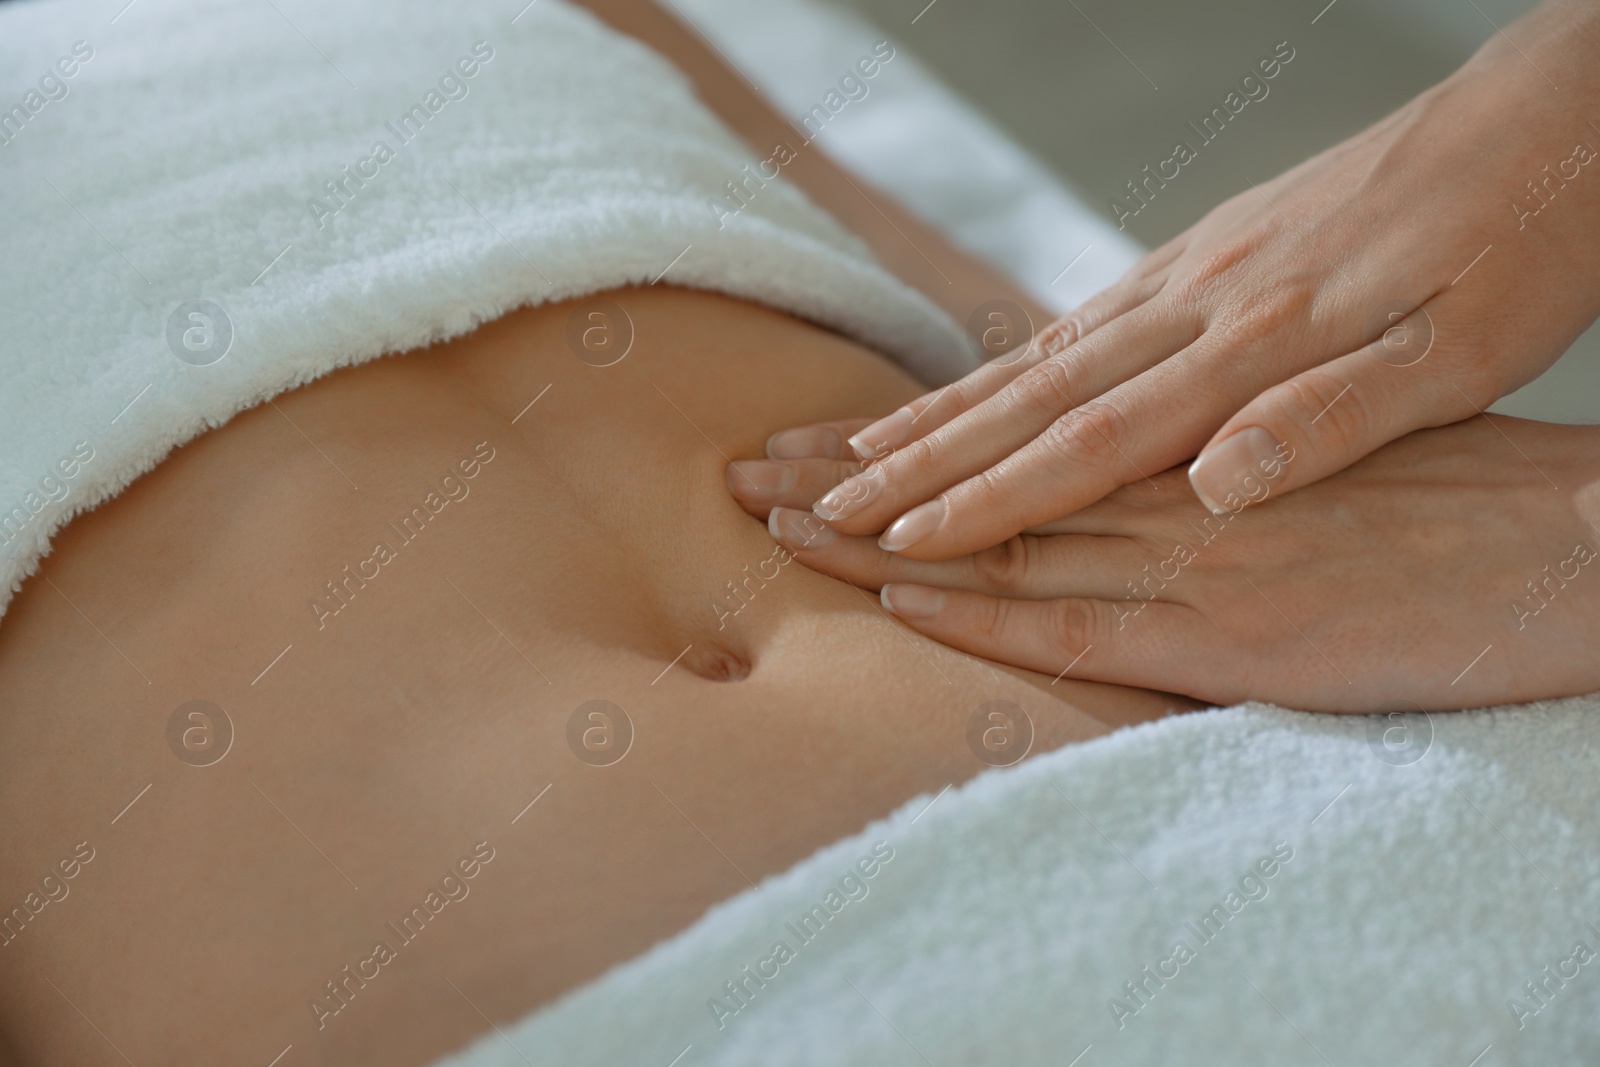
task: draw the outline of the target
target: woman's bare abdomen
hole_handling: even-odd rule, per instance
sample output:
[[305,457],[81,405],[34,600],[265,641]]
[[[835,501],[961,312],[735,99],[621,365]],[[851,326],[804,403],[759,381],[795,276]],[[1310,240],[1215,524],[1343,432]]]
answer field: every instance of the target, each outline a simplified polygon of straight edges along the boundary
[[[967,744],[967,718],[982,703],[1005,700],[1028,711],[1039,751],[1165,712],[1167,697],[1026,675],[943,648],[890,621],[869,595],[793,564],[723,490],[725,460],[757,454],[772,428],[889,410],[920,391],[902,372],[850,342],[772,311],[705,293],[649,288],[517,312],[449,345],[340,372],[250,412],[185,447],[123,494],[68,528],[0,628],[0,804],[7,831],[0,908],[20,908],[0,935],[0,1019],[14,1056],[39,1064],[268,1062],[291,1044],[293,1063],[423,1063],[685,928],[707,908],[902,803],[985,768]],[[626,331],[632,348],[610,367],[598,329]]]

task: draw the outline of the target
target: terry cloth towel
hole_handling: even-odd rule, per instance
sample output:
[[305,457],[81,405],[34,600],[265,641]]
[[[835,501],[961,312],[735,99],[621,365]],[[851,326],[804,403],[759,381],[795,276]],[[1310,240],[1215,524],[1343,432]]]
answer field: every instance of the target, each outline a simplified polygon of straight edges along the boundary
[[[0,103],[0,223],[6,235],[0,278],[0,613],[66,520],[115,495],[174,448],[242,411],[337,368],[457,336],[514,308],[659,279],[760,301],[840,331],[891,355],[929,383],[952,379],[976,364],[957,325],[873,262],[862,244],[783,182],[747,178],[762,163],[694,98],[685,80],[659,56],[561,1],[397,0],[377,8],[293,0],[251,5],[212,0],[144,0],[110,16],[100,0],[40,0],[0,5],[0,68],[32,80]],[[747,204],[733,213],[723,198],[728,181],[742,182]]]
[[526,1064],[781,1067],[823,1064],[871,1067],[1225,1067],[1258,1063],[1329,1067],[1552,1067],[1600,1062],[1600,700],[1591,697],[1513,709],[1398,717],[1311,715],[1258,705],[1176,716],[986,774],[941,796],[928,796],[712,909],[694,926],[517,1024],[505,1024],[435,1067],[521,1067]]
[[[955,243],[1019,281],[1044,307],[1064,312],[1078,306],[1134,266],[1145,250],[1103,218],[968,100],[948,87],[899,40],[831,0],[673,0],[674,6],[779,108],[801,136],[938,228]],[[862,59],[884,54],[880,41],[893,49],[871,78],[860,77]],[[902,23],[900,32],[914,37],[921,28]]]

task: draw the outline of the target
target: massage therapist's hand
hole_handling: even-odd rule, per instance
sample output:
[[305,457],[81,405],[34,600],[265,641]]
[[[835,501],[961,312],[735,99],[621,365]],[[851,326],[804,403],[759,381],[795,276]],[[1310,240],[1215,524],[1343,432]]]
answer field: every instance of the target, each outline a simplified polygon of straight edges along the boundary
[[[1259,698],[1311,710],[1435,710],[1539,699],[1600,689],[1600,528],[1600,428],[1558,426],[1499,417],[1478,417],[1447,428],[1419,431],[1298,493],[1274,498],[1265,469],[1243,491],[1258,504],[1215,516],[1196,501],[1179,469],[1127,486],[1068,517],[989,549],[941,562],[920,562],[881,550],[873,538],[840,534],[806,509],[827,480],[823,460],[773,464],[794,468],[785,489],[757,502],[749,485],[738,491],[748,511],[768,517],[769,529],[804,565],[881,594],[885,607],[926,636],[977,655],[1048,674],[1156,688],[1223,704]],[[1267,464],[1293,468],[1301,459],[1288,453]]]
[[[843,533],[885,533],[884,546],[918,560],[946,559],[998,543],[1021,530],[1072,513],[1117,488],[1197,455],[1190,479],[1206,505],[1222,509],[1254,463],[1286,445],[1298,458],[1272,490],[1280,495],[1322,479],[1400,435],[1466,418],[1545,370],[1600,311],[1600,4],[1557,2],[1505,29],[1515,46],[1497,34],[1465,68],[1381,123],[1259,188],[1248,188],[1144,260],[1119,282],[1040,334],[1024,354],[996,361],[851,436],[852,447],[871,464],[866,476],[823,499],[816,512]],[[811,429],[774,442],[792,452]]]

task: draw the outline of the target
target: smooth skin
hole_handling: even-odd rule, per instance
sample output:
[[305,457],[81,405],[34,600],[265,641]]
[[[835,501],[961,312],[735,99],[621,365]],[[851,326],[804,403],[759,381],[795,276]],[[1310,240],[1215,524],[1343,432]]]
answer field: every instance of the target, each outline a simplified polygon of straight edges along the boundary
[[[1485,415],[1446,428],[1416,432],[1302,491],[1275,499],[1269,468],[1219,517],[1197,502],[1180,470],[1171,470],[1118,490],[1087,508],[977,552],[931,563],[884,551],[872,537],[839,534],[808,510],[840,478],[861,469],[853,460],[817,458],[739,463],[728,479],[735,497],[808,567],[881,593],[883,605],[921,633],[973,654],[1053,675],[1159,687],[1223,705],[1256,698],[1322,711],[1444,710],[1572,695],[1600,686],[1600,431]],[[848,421],[823,428],[841,441],[860,426]],[[1284,481],[1301,458],[1286,453],[1278,477]]]
[[[1020,357],[1000,359],[848,436],[850,453],[876,462],[872,481],[846,482],[815,511],[845,535],[886,534],[884,546],[915,560],[950,560],[1003,542],[1023,530],[1074,513],[1114,491],[1199,455],[1190,477],[1201,500],[1216,511],[1258,460],[1285,446],[1298,458],[1272,486],[1278,496],[1320,481],[1400,436],[1470,417],[1545,370],[1600,313],[1600,66],[1600,6],[1588,0],[1554,0],[1494,36],[1464,68],[1375,126],[1267,183],[1241,191],[1179,237],[1149,254],[1121,280],[1042,332]],[[773,454],[793,457],[814,443],[823,457],[847,454],[810,427],[776,438]]]
[[[1,907],[8,915],[80,841],[95,852],[66,895],[0,946],[0,1048],[28,1067],[263,1065],[292,1043],[282,1065],[422,1064],[556,997],[693,923],[708,908],[893,810],[988,768],[966,743],[969,715],[997,699],[1028,713],[1039,753],[1192,705],[1176,698],[1024,672],[965,655],[900,627],[870,595],[797,564],[725,494],[723,455],[757,452],[770,425],[906,401],[920,388],[900,370],[856,344],[772,310],[714,294],[657,286],[594,295],[628,313],[636,341],[621,363],[598,369],[568,351],[566,327],[589,301],[525,308],[442,346],[341,370],[237,417],[185,446],[117,497],[72,523],[10,606],[0,630]],[[168,731],[176,713],[196,698],[215,703],[231,722],[232,746],[211,766],[182,762]],[[625,758],[601,767],[580,759],[570,726],[576,711],[597,698],[622,708],[633,727]],[[411,944],[389,929],[481,842],[495,857]],[[325,584],[360,572],[380,540],[396,553],[328,619],[310,605],[340,604]],[[409,543],[394,529],[431,491],[459,494]],[[368,976],[333,1018],[318,1013],[346,965]],[[471,478],[442,479],[466,458],[493,455]],[[373,977],[369,959],[380,939],[399,954]]]
[[[0,908],[20,907],[81,840],[95,858],[0,951],[0,1064],[96,1065],[425,1063],[661,942],[722,900],[921,794],[931,795],[988,767],[965,740],[972,709],[1004,699],[1031,715],[1036,753],[1191,706],[1181,699],[1044,676],[979,660],[903,630],[861,591],[798,566],[724,493],[724,454],[755,454],[770,427],[890,409],[922,387],[877,354],[793,317],[726,297],[661,285],[592,295],[627,312],[637,340],[624,361],[599,369],[568,350],[567,324],[584,302],[523,309],[444,345],[335,372],[207,432],[61,534],[0,625],[0,817],[6,825]],[[811,195],[841,219],[870,214],[863,235],[885,261],[934,274],[936,299],[964,290],[1019,299],[872,190],[852,185],[818,153],[794,162]],[[676,61],[729,124],[754,139],[777,120],[683,28],[649,4],[616,2],[601,13]],[[364,986],[345,976],[456,863],[493,852],[469,889]],[[599,697],[627,710],[635,730],[624,760],[595,767],[569,748],[574,710]],[[194,698],[213,701],[231,717],[233,743],[214,765],[188,765],[170,745],[172,716]],[[480,448],[493,456],[411,544],[389,529]],[[331,620],[308,606],[380,539],[399,551]],[[310,1008],[336,978],[353,998],[331,1019]]]

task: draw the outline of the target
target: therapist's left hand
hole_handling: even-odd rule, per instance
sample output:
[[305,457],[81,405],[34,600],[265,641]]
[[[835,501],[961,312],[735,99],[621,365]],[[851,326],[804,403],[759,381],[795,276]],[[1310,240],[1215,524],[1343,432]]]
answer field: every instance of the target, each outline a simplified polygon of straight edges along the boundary
[[732,473],[728,483],[747,511],[769,519],[769,531],[808,567],[882,594],[884,605],[909,626],[954,648],[1047,674],[1154,688],[1224,704],[1252,698],[1326,711],[1437,710],[1548,698],[1600,689],[1600,535],[1600,439],[1600,429],[1485,417],[1405,437],[1336,476],[1277,499],[1266,476],[1256,481],[1248,508],[1216,517],[1196,500],[1181,470],[1172,470],[1119,490],[1095,505],[972,555],[933,563],[882,551],[873,538],[841,534],[804,509],[856,465],[821,459],[783,461],[793,474],[767,481],[786,488],[763,494]]

